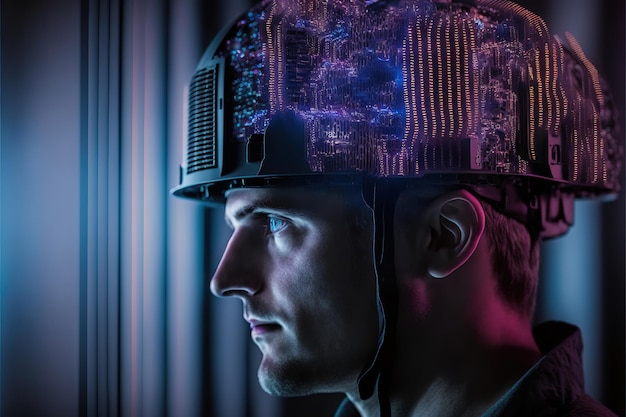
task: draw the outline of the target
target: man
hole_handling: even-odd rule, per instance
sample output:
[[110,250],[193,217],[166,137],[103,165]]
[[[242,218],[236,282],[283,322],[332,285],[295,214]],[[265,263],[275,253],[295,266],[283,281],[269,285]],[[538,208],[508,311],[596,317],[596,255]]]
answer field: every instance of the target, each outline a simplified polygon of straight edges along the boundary
[[257,374],[262,387],[271,394],[290,396],[342,391],[347,397],[336,415],[393,416],[614,415],[583,392],[580,359],[581,340],[577,328],[558,322],[531,330],[538,274],[539,240],[564,234],[573,221],[573,199],[618,192],[622,149],[615,136],[612,104],[596,71],[572,37],[566,43],[551,36],[541,18],[509,1],[296,1],[278,0],[262,2],[216,38],[202,59],[191,86],[187,161],[176,194],[209,202],[225,202],[225,217],[234,231],[210,285],[214,295],[239,297],[254,340],[264,354]]

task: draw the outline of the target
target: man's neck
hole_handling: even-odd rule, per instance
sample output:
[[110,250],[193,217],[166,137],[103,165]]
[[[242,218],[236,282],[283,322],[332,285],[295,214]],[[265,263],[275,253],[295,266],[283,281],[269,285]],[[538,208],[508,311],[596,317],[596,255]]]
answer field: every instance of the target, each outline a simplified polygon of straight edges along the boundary
[[[479,416],[507,392],[506,391],[542,356],[530,335],[522,339],[490,346],[473,346],[467,341],[457,344],[458,350],[452,346],[438,351],[420,352],[410,343],[399,344],[392,366],[393,371],[388,393],[393,417],[433,416],[442,417],[460,417]],[[356,392],[347,395],[363,417],[378,417],[380,413],[376,393],[368,400],[361,400]]]
[[[394,380],[394,384],[390,387],[389,400],[393,417],[415,417],[419,416],[456,417],[480,416],[500,398],[505,394],[508,389],[534,364],[536,357],[533,352],[519,352],[525,359],[510,363],[505,363],[502,356],[502,364],[496,357],[485,369],[496,366],[500,370],[497,375],[489,375],[479,370],[477,365],[470,375],[445,376],[441,375],[430,380],[427,384],[421,385],[417,376],[412,380],[405,375]],[[349,398],[363,417],[380,417],[380,407],[376,393],[368,400],[361,400],[358,395],[348,394]]]
[[463,360],[456,361],[449,367],[441,366],[441,372],[432,372],[430,378],[417,382],[421,379],[414,374],[412,383],[410,373],[401,369],[391,390],[392,416],[397,417],[421,416],[454,417],[480,416],[509,390],[540,357],[539,353],[534,349],[514,348],[501,348],[475,357],[471,363]]

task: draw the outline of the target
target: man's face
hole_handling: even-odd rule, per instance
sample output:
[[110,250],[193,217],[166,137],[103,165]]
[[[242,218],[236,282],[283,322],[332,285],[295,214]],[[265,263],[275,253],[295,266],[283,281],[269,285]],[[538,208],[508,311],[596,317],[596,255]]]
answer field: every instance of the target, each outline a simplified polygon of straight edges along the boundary
[[[302,395],[318,392],[334,392],[354,389],[358,375],[375,350],[378,330],[375,296],[375,278],[371,250],[371,220],[358,192],[351,190],[331,190],[295,188],[248,188],[232,191],[228,197],[225,210],[226,220],[234,230],[211,284],[212,292],[219,296],[234,296],[242,300],[244,317],[251,325],[251,336],[263,354],[258,373],[260,384],[267,392],[278,395]],[[365,219],[365,225],[356,225],[359,214]]]

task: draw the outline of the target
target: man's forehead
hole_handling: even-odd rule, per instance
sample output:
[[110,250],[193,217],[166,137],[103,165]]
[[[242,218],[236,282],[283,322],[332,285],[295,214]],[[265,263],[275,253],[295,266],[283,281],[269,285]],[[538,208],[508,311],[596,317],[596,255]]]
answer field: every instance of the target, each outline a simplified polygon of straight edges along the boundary
[[247,188],[233,189],[226,194],[226,211],[227,215],[232,215],[245,207],[250,205],[264,207],[279,207],[287,205],[297,205],[299,201],[306,198],[312,191],[302,187],[256,187],[254,188]]
[[314,192],[314,191],[303,186],[291,186],[287,187],[257,187],[237,188],[230,190],[226,193],[226,205],[242,204],[243,202],[258,201],[283,200],[289,200],[296,196],[305,196]]
[[226,204],[225,208],[227,214],[235,213],[245,206],[252,205],[260,205],[265,206],[273,204],[278,204],[282,201],[288,202],[296,194],[301,194],[295,189],[291,189],[291,194],[285,188],[265,187],[260,187],[258,188],[242,188],[230,190],[226,195]]
[[316,210],[324,211],[330,209],[336,210],[345,204],[350,195],[361,195],[355,188],[327,186],[312,187],[308,186],[290,186],[286,187],[263,187],[232,189],[226,195],[225,213],[227,217],[236,218],[245,212],[255,209],[272,209],[277,210],[310,212]]

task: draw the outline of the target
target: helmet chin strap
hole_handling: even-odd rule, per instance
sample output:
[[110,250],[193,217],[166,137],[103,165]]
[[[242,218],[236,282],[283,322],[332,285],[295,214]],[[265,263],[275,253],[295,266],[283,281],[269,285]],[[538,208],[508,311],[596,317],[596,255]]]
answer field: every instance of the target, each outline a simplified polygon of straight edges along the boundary
[[374,213],[374,259],[376,278],[377,303],[379,322],[379,336],[377,349],[375,354],[362,370],[358,380],[359,392],[361,399],[367,399],[371,397],[377,384],[380,410],[380,417],[391,417],[389,397],[389,381],[391,369],[391,363],[394,351],[397,310],[397,289],[394,259],[394,237],[393,232],[395,207],[398,199],[399,191],[389,180],[374,180],[368,179],[363,182],[363,197]]

